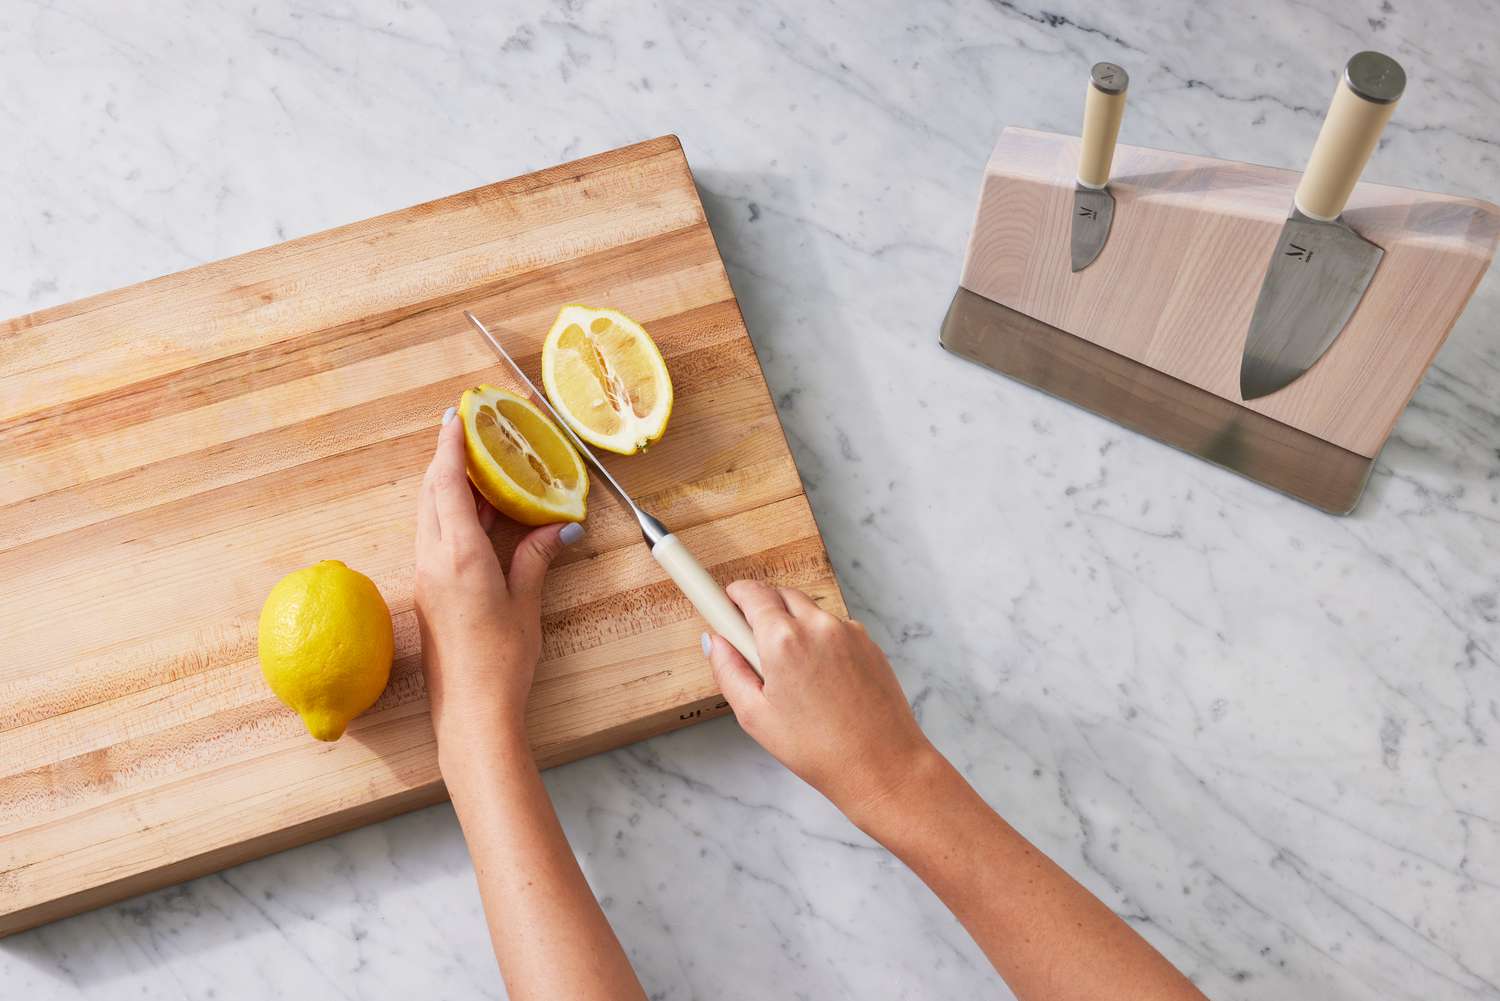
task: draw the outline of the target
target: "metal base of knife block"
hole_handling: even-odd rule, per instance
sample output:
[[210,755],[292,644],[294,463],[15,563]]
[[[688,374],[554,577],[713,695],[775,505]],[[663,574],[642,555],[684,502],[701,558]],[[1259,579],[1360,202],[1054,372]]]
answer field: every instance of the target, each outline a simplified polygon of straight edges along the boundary
[[1289,426],[974,293],[959,286],[942,324],[941,344],[950,351],[1122,425],[1331,513],[1348,514],[1356,506],[1376,461]]

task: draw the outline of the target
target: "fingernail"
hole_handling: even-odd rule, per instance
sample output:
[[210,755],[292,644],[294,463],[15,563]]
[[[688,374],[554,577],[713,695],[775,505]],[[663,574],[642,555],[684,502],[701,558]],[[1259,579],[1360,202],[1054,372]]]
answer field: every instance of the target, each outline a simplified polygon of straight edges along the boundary
[[565,545],[570,545],[576,542],[583,537],[585,531],[582,525],[576,522],[572,522],[565,525],[559,533],[559,539]]
[[449,406],[442,415],[442,424],[446,425],[454,419],[456,415],[456,407]]
[[710,636],[706,631],[700,634],[700,646],[703,656],[708,657],[711,655],[712,643]]

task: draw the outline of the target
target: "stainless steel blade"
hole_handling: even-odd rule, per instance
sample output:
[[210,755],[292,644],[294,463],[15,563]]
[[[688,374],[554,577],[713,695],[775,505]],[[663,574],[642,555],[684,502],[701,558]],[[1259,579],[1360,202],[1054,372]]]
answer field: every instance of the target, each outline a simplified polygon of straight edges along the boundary
[[1283,388],[1301,376],[1325,353],[1343,329],[1369,285],[1383,255],[1383,250],[1358,234],[1340,219],[1329,222],[1314,220],[1294,209],[1283,227],[1262,284],[1243,353],[1240,380],[1242,400],[1257,399]]
[[548,399],[532,382],[513,358],[472,312],[465,310],[463,314],[508,365],[515,376],[527,390],[530,398],[544,409],[587,462],[606,482],[611,489],[636,518],[648,543],[654,545],[669,533],[662,523],[640,507],[614,478],[601,462],[558,413]]
[[1115,205],[1113,197],[1107,188],[1093,189],[1078,183],[1075,187],[1074,208],[1071,233],[1071,270],[1076,273],[1087,267],[1098,257],[1108,238]]

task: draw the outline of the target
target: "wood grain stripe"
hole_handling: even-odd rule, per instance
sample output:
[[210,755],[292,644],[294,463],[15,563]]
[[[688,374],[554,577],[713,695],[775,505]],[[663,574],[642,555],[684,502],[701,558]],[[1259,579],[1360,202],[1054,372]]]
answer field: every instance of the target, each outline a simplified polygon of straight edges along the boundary
[[[698,224],[518,275],[512,275],[417,302],[399,304],[380,313],[360,315],[346,321],[167,372],[126,386],[67,401],[0,422],[0,461],[54,444],[59,439],[87,439],[102,432],[124,430],[141,422],[231,400],[260,390],[430,342],[434,338],[468,333],[460,312],[466,308],[502,309],[512,325],[531,329],[532,353],[556,312],[559,288],[584,297],[590,289],[609,288],[616,296],[630,284],[630,275],[658,272],[667,261],[672,268],[715,266],[718,258],[706,224]],[[649,326],[675,317],[632,314]],[[720,303],[732,298],[726,282],[720,293]]]
[[[108,475],[94,475],[72,487],[55,489],[0,507],[0,548],[20,549],[40,539],[75,533],[81,528],[134,513],[155,512],[161,522],[174,523],[179,510],[166,507],[170,502],[217,492],[229,485],[259,481],[254,488],[262,491],[272,477],[282,477],[301,464],[329,459],[331,473],[355,454],[363,464],[373,461],[369,448],[424,431],[430,435],[443,408],[455,402],[463,389],[483,380],[509,385],[509,376],[490,355],[480,355],[479,368],[386,395],[375,410],[366,404],[342,405],[337,397],[325,401],[332,409],[296,423],[284,423]],[[690,420],[697,407],[696,394],[716,392],[727,380],[742,379],[759,385],[758,370],[750,345],[733,333],[738,312],[729,300],[668,317],[655,324],[679,346],[671,361]],[[427,454],[379,456],[386,468],[419,473],[430,455],[430,440]],[[534,373],[540,366],[535,351],[518,359]],[[676,436],[655,454],[676,455],[680,447]],[[756,415],[737,411],[745,419]],[[106,541],[95,539],[95,549]]]
[[[0,343],[0,420],[129,384],[327,324],[327,318],[382,311],[587,254],[703,222],[703,212],[691,184],[680,184],[684,170],[679,152],[641,148],[625,163],[629,170],[589,170],[562,185],[466,194],[265,249],[84,301],[42,322],[11,321]],[[170,297],[173,304],[171,325],[159,324],[161,302]]]

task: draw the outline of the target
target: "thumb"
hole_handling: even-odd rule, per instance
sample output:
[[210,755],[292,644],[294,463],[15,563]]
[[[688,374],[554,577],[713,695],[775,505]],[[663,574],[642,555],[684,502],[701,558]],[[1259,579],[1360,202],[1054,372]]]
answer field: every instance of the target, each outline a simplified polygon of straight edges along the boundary
[[754,715],[764,703],[763,683],[746,660],[726,639],[716,634],[703,633],[701,641],[720,690],[743,725],[747,722],[747,718]]
[[546,572],[565,544],[564,532],[570,537],[565,541],[574,541],[582,532],[581,526],[569,523],[543,526],[532,531],[523,538],[516,548],[507,577],[510,591],[519,598],[539,605]]

